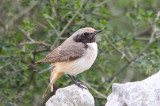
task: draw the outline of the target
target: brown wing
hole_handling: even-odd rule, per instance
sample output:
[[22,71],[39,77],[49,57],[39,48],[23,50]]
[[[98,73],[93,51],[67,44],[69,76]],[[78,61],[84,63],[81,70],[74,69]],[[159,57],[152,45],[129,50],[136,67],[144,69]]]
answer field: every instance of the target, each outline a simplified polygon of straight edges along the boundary
[[47,62],[51,62],[53,63],[55,62],[68,61],[76,59],[81,57],[82,56],[83,56],[85,50],[84,45],[80,44],[79,45],[75,44],[77,45],[69,44],[71,45],[64,45],[59,47],[55,49],[50,53],[46,56],[46,58],[35,63]]

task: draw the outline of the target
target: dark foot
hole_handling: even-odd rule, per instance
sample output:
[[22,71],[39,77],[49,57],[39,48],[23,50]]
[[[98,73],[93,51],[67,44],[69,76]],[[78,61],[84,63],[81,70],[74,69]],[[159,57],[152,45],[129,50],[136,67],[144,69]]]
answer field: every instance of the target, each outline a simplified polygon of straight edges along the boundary
[[81,90],[85,89],[89,89],[87,87],[86,88],[82,82],[77,82],[75,84],[79,87],[83,89]]
[[74,84],[75,84],[79,87],[83,89],[81,90],[85,89],[89,89],[83,85],[85,84],[81,82],[78,82],[75,77],[67,74],[74,82]]
[[79,83],[82,85],[86,85],[82,82],[76,82]]

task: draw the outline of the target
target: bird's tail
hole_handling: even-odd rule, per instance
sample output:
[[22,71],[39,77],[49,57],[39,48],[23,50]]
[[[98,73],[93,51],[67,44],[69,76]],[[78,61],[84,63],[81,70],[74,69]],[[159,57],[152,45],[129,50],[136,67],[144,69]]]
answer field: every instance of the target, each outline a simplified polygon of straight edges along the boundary
[[[43,95],[43,99],[45,97],[48,92],[48,91],[53,85],[56,81],[57,80],[65,73],[60,72],[56,72],[56,68],[54,68],[51,74],[50,78],[50,82],[44,94]],[[51,90],[52,90],[52,89],[51,88]]]
[[[51,73],[50,78],[50,83],[56,71],[56,69],[55,67]],[[51,87],[51,92],[53,92],[53,84]],[[52,68],[52,63],[51,66]]]

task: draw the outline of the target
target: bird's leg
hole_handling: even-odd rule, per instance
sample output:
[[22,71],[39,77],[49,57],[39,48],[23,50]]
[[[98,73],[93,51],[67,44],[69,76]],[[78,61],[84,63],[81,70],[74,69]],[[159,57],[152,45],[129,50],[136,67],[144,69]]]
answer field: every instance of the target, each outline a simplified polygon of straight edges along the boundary
[[72,76],[74,80],[78,83],[78,82],[74,76]]
[[75,82],[73,83],[77,83],[77,80],[72,76],[68,74],[67,74],[72,80],[73,81]]
[[75,77],[67,74],[74,82],[77,86],[83,89],[83,88],[86,89],[88,89],[82,85],[82,83],[77,81]]
[[74,75],[73,78],[77,83],[85,85],[83,82],[78,82],[75,77]]

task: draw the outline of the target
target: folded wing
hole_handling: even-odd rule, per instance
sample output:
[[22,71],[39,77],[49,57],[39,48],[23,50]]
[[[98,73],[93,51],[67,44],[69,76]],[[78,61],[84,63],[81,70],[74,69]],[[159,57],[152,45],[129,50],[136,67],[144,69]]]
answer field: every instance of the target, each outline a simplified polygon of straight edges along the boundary
[[68,45],[64,45],[60,46],[52,51],[52,52],[47,55],[46,58],[35,63],[47,62],[51,62],[52,63],[56,62],[69,61],[82,57],[84,54],[85,49],[84,45],[80,44],[76,45],[78,44],[75,45],[72,44]]

